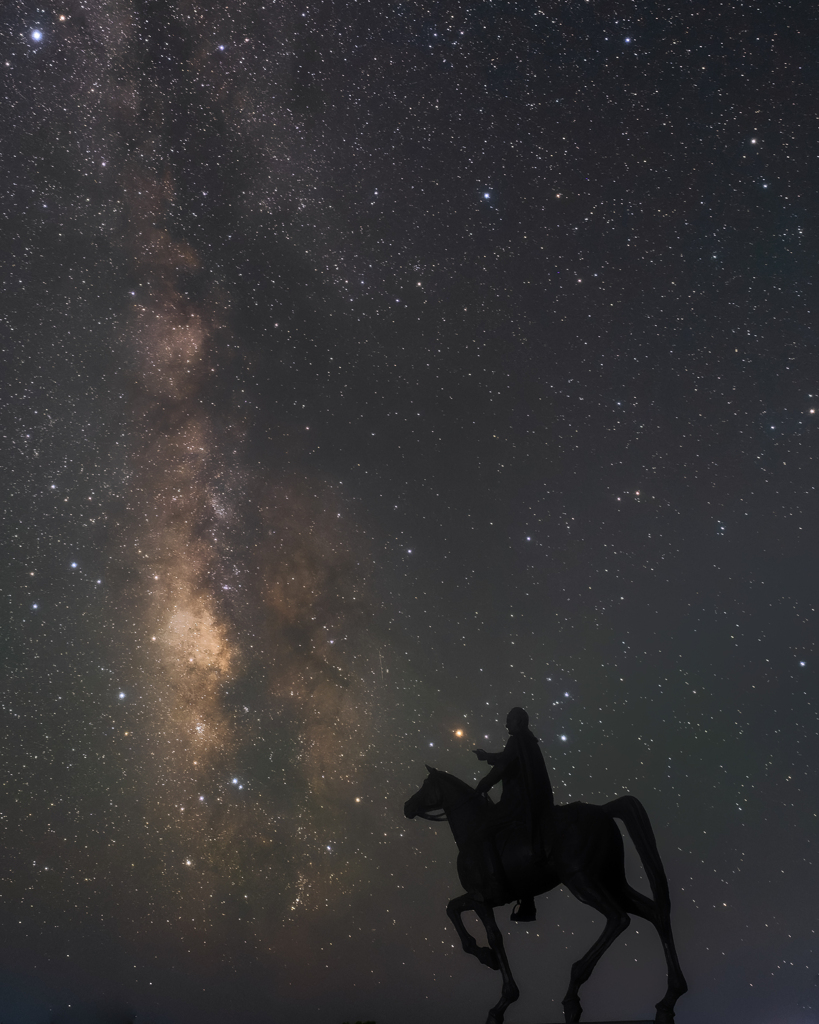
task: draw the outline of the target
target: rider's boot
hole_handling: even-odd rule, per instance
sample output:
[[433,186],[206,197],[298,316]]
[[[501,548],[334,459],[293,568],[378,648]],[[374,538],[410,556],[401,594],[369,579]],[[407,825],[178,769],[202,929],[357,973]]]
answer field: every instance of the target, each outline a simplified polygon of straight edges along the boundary
[[536,908],[533,896],[527,896],[521,898],[515,906],[510,916],[510,920],[516,922],[532,922],[536,920]]

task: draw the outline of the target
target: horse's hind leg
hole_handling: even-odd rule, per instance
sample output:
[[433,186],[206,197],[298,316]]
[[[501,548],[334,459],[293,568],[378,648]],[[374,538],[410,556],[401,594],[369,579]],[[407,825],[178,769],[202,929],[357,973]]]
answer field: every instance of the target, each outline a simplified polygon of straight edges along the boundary
[[502,1024],[505,1012],[509,1005],[519,998],[519,990],[511,973],[504,947],[502,932],[496,922],[493,909],[489,905],[476,900],[474,908],[485,927],[490,946],[497,958],[503,981],[502,995],[499,1001],[489,1012],[486,1024]]
[[477,941],[467,930],[462,919],[463,913],[471,909],[477,913],[476,900],[470,896],[465,894],[451,900],[447,907],[447,913],[455,928],[461,940],[464,951],[477,957],[482,964],[496,970],[501,968],[496,954],[492,949],[478,946]]
[[672,1024],[675,1016],[674,1007],[678,998],[686,992],[688,987],[681,970],[676,951],[669,917],[660,913],[655,901],[628,886],[628,911],[649,921],[655,926],[662,944],[667,964],[667,991],[662,1000],[656,1004],[655,1024]]
[[572,965],[570,985],[563,1001],[565,1024],[577,1024],[580,1020],[582,1008],[579,996],[579,988],[589,977],[600,958],[617,936],[627,928],[630,922],[629,917],[622,905],[606,890],[590,882],[581,876],[575,876],[565,883],[572,893],[582,902],[600,911],[606,918],[606,924],[600,936],[582,958]]

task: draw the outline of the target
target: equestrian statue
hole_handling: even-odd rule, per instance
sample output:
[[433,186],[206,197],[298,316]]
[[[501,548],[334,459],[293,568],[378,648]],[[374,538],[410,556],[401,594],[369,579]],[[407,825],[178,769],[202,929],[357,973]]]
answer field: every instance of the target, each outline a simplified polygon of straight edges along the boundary
[[[671,928],[668,884],[649,819],[640,801],[628,794],[601,806],[579,802],[556,807],[543,757],[524,710],[516,707],[506,716],[509,739],[503,751],[494,755],[478,748],[474,753],[492,766],[490,771],[475,787],[447,773],[427,766],[428,775],[420,789],[405,803],[405,816],[448,822],[458,848],[457,871],[465,893],[451,900],[446,909],[466,951],[476,956],[481,963],[502,973],[502,995],[488,1014],[487,1024],[502,1024],[507,1007],[520,996],[510,970],[494,908],[515,902],[512,921],[535,921],[535,897],[562,884],[581,901],[604,914],[606,921],[602,934],[581,959],[572,965],[570,983],[563,1003],[565,1024],[577,1024],[581,1017],[580,986],[587,981],[601,956],[630,923],[630,913],[647,920],[658,930],[667,963],[667,991],[656,1007],[655,1024],[673,1024],[675,1002],[688,989],[677,958]],[[643,864],[653,898],[649,898],[631,887],[625,877],[623,840],[614,818],[622,820]],[[479,946],[462,921],[463,912],[474,911],[486,930],[488,948]],[[502,797],[496,805],[487,793],[498,781],[503,783]]]

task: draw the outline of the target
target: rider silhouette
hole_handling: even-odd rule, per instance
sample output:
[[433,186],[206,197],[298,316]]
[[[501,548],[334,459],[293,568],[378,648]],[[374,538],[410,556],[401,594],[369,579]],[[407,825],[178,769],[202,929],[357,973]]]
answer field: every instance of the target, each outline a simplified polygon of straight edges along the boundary
[[[474,750],[479,760],[486,760],[493,768],[477,785],[476,792],[482,795],[499,782],[503,783],[502,795],[493,817],[492,830],[494,834],[513,825],[523,825],[530,837],[535,856],[544,857],[548,852],[547,844],[544,840],[544,827],[548,829],[554,804],[551,785],[545,763],[536,738],[528,728],[528,714],[520,707],[510,709],[506,722],[510,736],[503,751],[496,753],[489,753],[480,748]],[[535,909],[533,897],[523,898],[512,914],[512,921],[535,921]]]

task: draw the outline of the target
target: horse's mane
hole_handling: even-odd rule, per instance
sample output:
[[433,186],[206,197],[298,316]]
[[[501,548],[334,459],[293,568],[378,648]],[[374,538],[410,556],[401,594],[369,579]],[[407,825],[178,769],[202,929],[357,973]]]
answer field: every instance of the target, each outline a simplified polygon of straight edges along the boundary
[[[453,788],[460,792],[465,797],[475,794],[475,787],[461,779],[447,772],[441,770],[435,769],[436,774],[443,777],[451,784]],[[491,801],[487,793],[487,798]]]

